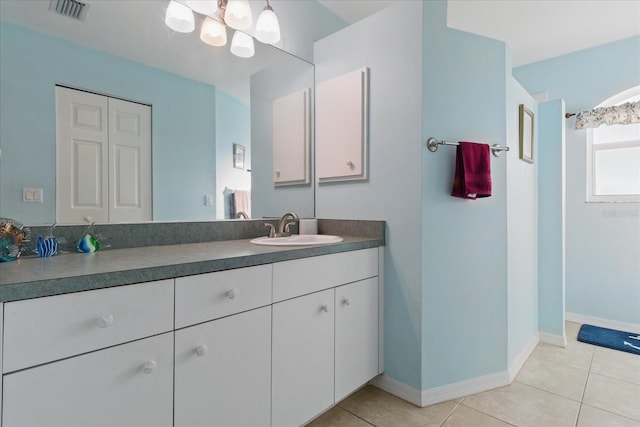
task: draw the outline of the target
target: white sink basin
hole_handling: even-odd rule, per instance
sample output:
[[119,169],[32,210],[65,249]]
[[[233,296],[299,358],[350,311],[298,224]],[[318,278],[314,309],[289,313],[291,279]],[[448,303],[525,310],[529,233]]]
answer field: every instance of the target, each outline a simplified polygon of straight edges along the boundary
[[337,243],[343,241],[342,237],[331,235],[292,235],[285,237],[279,237],[275,238],[263,237],[253,239],[249,242],[257,245],[278,246],[300,246]]

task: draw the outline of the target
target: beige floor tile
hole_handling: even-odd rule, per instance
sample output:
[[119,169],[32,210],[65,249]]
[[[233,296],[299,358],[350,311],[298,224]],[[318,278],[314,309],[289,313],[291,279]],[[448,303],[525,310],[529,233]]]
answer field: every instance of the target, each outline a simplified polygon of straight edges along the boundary
[[596,347],[591,368],[591,372],[605,376],[618,379],[640,385],[640,356],[620,351],[600,347]]
[[566,348],[556,346],[540,342],[531,355],[537,358],[547,360],[564,366],[568,366],[585,370],[589,370],[593,355],[594,349],[593,345],[583,343],[575,341],[574,342],[568,341]]
[[313,421],[306,427],[371,427],[371,425],[340,407],[338,405]]
[[506,423],[467,406],[463,405],[459,405],[453,412],[441,427],[509,427],[511,424]]
[[578,420],[577,427],[640,427],[640,421],[636,421],[596,408],[583,404],[580,410],[580,414]]
[[635,420],[640,421],[640,386],[638,385],[607,377],[599,375],[594,373],[590,373],[587,383],[583,403],[621,415]]
[[567,321],[566,323],[565,321],[565,332],[568,342],[569,340],[576,341],[577,341],[577,336],[582,325],[580,323],[572,322]]
[[513,382],[510,386],[503,387],[474,395],[465,398],[462,404],[519,427],[538,427],[543,426],[566,427],[574,427],[577,419],[580,403],[576,401],[517,382]]
[[558,363],[535,357],[530,357],[520,371],[516,378],[516,381],[554,393],[574,400],[581,401],[589,371],[559,364]]
[[395,427],[400,426],[405,427],[418,426],[422,427],[433,426],[440,426],[458,404],[454,401],[449,401],[423,408],[418,407],[372,386],[367,386],[340,403],[341,407],[374,425],[378,427]]

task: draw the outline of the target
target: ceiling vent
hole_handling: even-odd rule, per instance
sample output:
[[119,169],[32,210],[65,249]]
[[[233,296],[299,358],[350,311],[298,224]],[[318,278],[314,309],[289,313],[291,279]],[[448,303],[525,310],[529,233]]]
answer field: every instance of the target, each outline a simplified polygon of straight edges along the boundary
[[87,13],[89,8],[89,4],[83,1],[73,0],[50,0],[50,4],[49,9],[52,12],[57,13],[61,15],[69,17],[76,20],[83,21]]

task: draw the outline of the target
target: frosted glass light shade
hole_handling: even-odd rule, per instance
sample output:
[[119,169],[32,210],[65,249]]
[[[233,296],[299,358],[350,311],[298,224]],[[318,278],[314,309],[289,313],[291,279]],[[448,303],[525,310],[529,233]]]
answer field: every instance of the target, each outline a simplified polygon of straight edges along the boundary
[[270,44],[277,43],[281,38],[279,22],[277,17],[270,6],[267,6],[261,13],[258,18],[256,25],[256,37],[260,42]]
[[218,8],[217,4],[217,0],[187,0],[186,5],[190,7],[194,11],[200,14],[210,16],[215,16]]
[[204,21],[201,28],[200,38],[203,42],[212,46],[220,47],[226,45],[227,41],[227,37],[226,28],[221,22],[215,19],[207,17]]
[[167,26],[177,32],[188,33],[193,31],[195,27],[193,12],[188,7],[173,0],[171,0],[167,8],[165,18],[165,22]]
[[235,31],[232,41],[230,50],[232,54],[242,58],[249,58],[253,56],[255,52],[253,38],[245,33],[239,31]]
[[245,30],[250,28],[252,24],[252,14],[250,5],[248,0],[229,0],[226,6],[224,18],[228,26],[237,30]]

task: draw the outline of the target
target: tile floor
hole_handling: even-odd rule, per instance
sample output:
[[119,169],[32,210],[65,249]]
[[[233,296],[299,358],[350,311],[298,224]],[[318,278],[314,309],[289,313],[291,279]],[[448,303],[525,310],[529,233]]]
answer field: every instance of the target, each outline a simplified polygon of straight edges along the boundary
[[526,427],[640,427],[640,356],[578,342],[576,338],[580,324],[567,322],[567,349],[542,343],[538,345],[511,385],[423,408],[417,407],[398,398],[371,386],[363,388],[311,423],[308,427],[387,427],[435,426],[450,427],[505,427],[509,426]]

